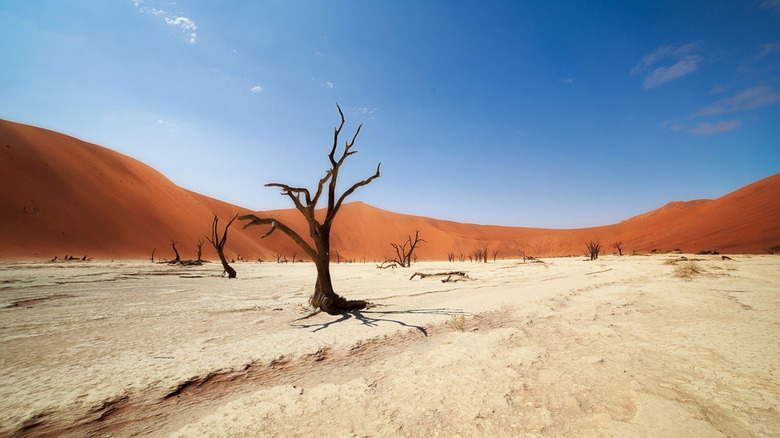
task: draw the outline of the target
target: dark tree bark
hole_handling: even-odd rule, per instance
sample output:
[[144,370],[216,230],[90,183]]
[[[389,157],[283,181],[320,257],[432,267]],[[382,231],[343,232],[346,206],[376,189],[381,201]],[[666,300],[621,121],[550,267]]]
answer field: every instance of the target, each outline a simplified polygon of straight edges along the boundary
[[205,242],[202,238],[198,240],[197,249],[197,262],[202,262],[202,247]]
[[622,256],[622,241],[617,242],[611,243],[614,248],[618,250],[619,254],[619,256]]
[[178,243],[172,240],[171,243],[171,245],[175,254],[175,258],[172,262],[176,263],[180,262],[180,257],[175,245]]
[[601,249],[600,243],[598,242],[589,241],[586,245],[588,250],[587,256],[588,255],[590,256],[590,260],[596,260]]
[[[419,238],[419,230],[416,230],[414,239],[413,241],[411,235],[408,236],[407,240],[404,244],[400,245],[394,243],[390,243],[396,252],[396,259],[392,260],[388,260],[388,262],[394,262],[398,264],[402,267],[410,267],[413,253],[417,246],[421,243],[426,242],[425,240]],[[409,246],[407,250],[407,245]]]
[[[330,232],[334,220],[345,199],[358,188],[368,184],[380,176],[380,162],[374,175],[353,185],[338,197],[335,192],[340,169],[347,157],[356,153],[352,148],[362,126],[358,128],[351,141],[345,143],[345,148],[340,157],[336,157],[339,135],[345,123],[343,111],[337,106],[342,122],[334,130],[333,146],[328,156],[331,167],[319,181],[316,192],[313,197],[307,188],[298,188],[283,184],[275,183],[266,184],[267,187],[279,187],[282,194],[290,198],[299,212],[304,216],[309,226],[309,234],[314,245],[312,246],[296,232],[278,220],[271,218],[263,218],[253,215],[240,216],[239,220],[248,220],[244,228],[254,225],[271,225],[271,229],[261,237],[266,237],[277,229],[290,237],[313,261],[317,269],[317,276],[314,292],[310,300],[311,307],[333,314],[340,313],[347,310],[363,308],[368,304],[361,300],[347,300],[334,292],[329,270],[330,254]],[[315,218],[315,208],[324,191],[327,191],[327,209],[322,223]]]
[[228,275],[228,279],[236,278],[237,274],[235,270],[229,265],[224,253],[224,248],[226,243],[228,230],[233,221],[238,217],[238,213],[228,222],[221,237],[219,236],[218,225],[218,218],[215,213],[212,225],[212,235],[210,239],[207,235],[206,239],[213,245],[217,252],[219,258],[224,270]]

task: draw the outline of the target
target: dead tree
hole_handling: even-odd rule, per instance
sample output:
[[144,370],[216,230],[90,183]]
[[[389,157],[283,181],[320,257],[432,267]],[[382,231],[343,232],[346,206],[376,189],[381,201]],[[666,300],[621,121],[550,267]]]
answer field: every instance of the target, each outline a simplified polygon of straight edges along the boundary
[[198,243],[196,246],[197,248],[197,258],[196,262],[200,263],[201,261],[202,263],[202,247],[205,242],[203,238],[199,238]]
[[[154,262],[154,255],[156,251],[156,248],[154,248],[151,255],[150,261],[153,262]],[[56,255],[55,258],[56,260]]]
[[[334,130],[333,146],[329,154],[330,168],[320,180],[314,195],[306,188],[299,188],[277,183],[266,184],[267,187],[277,187],[281,189],[281,194],[289,197],[297,209],[305,218],[309,226],[309,233],[313,246],[291,228],[276,219],[258,217],[254,215],[244,215],[239,218],[248,221],[243,228],[254,225],[271,225],[270,230],[263,235],[264,238],[277,229],[288,235],[315,263],[317,270],[317,277],[313,295],[310,300],[311,306],[329,313],[340,313],[346,310],[363,308],[368,304],[361,300],[347,300],[334,292],[329,269],[330,255],[330,233],[333,222],[345,199],[360,187],[367,185],[380,176],[380,162],[377,168],[375,174],[364,180],[355,183],[339,196],[335,195],[340,168],[347,157],[356,153],[352,148],[362,125],[358,128],[351,141],[347,142],[340,157],[336,156],[339,135],[345,123],[343,111],[337,106],[342,122]],[[327,191],[327,207],[322,223],[315,216],[315,208],[324,191]]]
[[[412,260],[414,251],[419,244],[427,241],[419,238],[419,230],[416,230],[414,240],[412,240],[412,236],[409,235],[405,243],[401,245],[393,243],[390,244],[396,252],[396,258],[392,260],[402,267],[410,267]],[[416,257],[414,259],[416,263]]]
[[474,250],[474,260],[476,263],[485,262],[483,263],[488,263],[488,247],[483,248],[485,249],[480,249],[478,248]]
[[586,255],[590,256],[590,260],[596,260],[601,249],[601,247],[599,241],[595,242],[591,240],[586,245],[588,251]]
[[618,250],[619,254],[619,256],[622,256],[622,241],[617,242],[611,243],[614,248]]
[[451,251],[447,253],[447,258],[449,262],[453,262],[455,258],[455,254],[454,251]]
[[174,263],[179,263],[180,261],[180,257],[175,245],[178,242],[171,240],[171,245],[175,254],[175,259],[171,262]]
[[226,242],[228,229],[233,222],[238,217],[238,213],[228,222],[221,237],[219,236],[218,225],[218,218],[215,213],[212,225],[212,234],[211,238],[207,237],[206,238],[214,247],[222,264],[224,271],[228,274],[228,278],[236,278],[236,271],[229,265],[224,253],[224,249]]

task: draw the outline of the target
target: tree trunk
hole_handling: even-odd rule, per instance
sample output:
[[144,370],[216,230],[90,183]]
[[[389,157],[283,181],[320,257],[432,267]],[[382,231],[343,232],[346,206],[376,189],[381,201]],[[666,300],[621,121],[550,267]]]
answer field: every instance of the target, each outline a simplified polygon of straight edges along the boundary
[[329,268],[329,262],[327,255],[324,257],[319,257],[314,261],[317,268],[317,278],[314,293],[310,301],[311,306],[322,310],[330,314],[339,314],[346,310],[361,309],[366,307],[367,302],[362,300],[348,300],[335,293],[333,289]]
[[228,275],[228,279],[236,278],[237,274],[234,268],[231,267],[228,263],[222,251],[218,249],[218,255],[222,264],[223,268]]

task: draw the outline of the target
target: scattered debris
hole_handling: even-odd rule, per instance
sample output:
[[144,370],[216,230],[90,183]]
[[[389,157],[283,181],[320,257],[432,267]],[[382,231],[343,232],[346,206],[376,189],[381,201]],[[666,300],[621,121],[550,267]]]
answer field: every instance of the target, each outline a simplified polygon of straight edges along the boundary
[[422,279],[427,278],[435,278],[446,277],[445,279],[441,279],[443,283],[450,282],[455,282],[463,280],[472,280],[468,276],[466,272],[462,271],[453,271],[449,272],[445,272],[428,274],[419,272],[415,272],[410,278],[411,280],[418,276]]
[[697,253],[697,255],[719,255],[719,252],[716,250],[702,250]]

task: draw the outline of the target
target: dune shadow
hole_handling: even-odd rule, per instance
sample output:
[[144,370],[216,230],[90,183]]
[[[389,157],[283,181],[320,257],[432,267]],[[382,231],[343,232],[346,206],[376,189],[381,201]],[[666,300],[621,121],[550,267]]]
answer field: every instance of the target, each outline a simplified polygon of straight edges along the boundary
[[[375,327],[382,323],[393,323],[404,327],[413,328],[419,331],[426,337],[429,335],[424,327],[407,323],[399,319],[395,319],[390,316],[395,315],[416,315],[420,314],[429,315],[443,315],[448,316],[458,314],[465,314],[460,310],[455,310],[443,308],[431,309],[394,310],[390,311],[376,310],[372,308],[369,310],[365,309],[348,311],[338,315],[338,319],[320,323],[305,324],[301,323],[298,324],[292,323],[290,325],[297,328],[310,329],[314,332],[329,328],[330,326],[353,319],[360,321],[364,326],[371,327]],[[321,312],[314,312],[292,322],[305,320]]]

